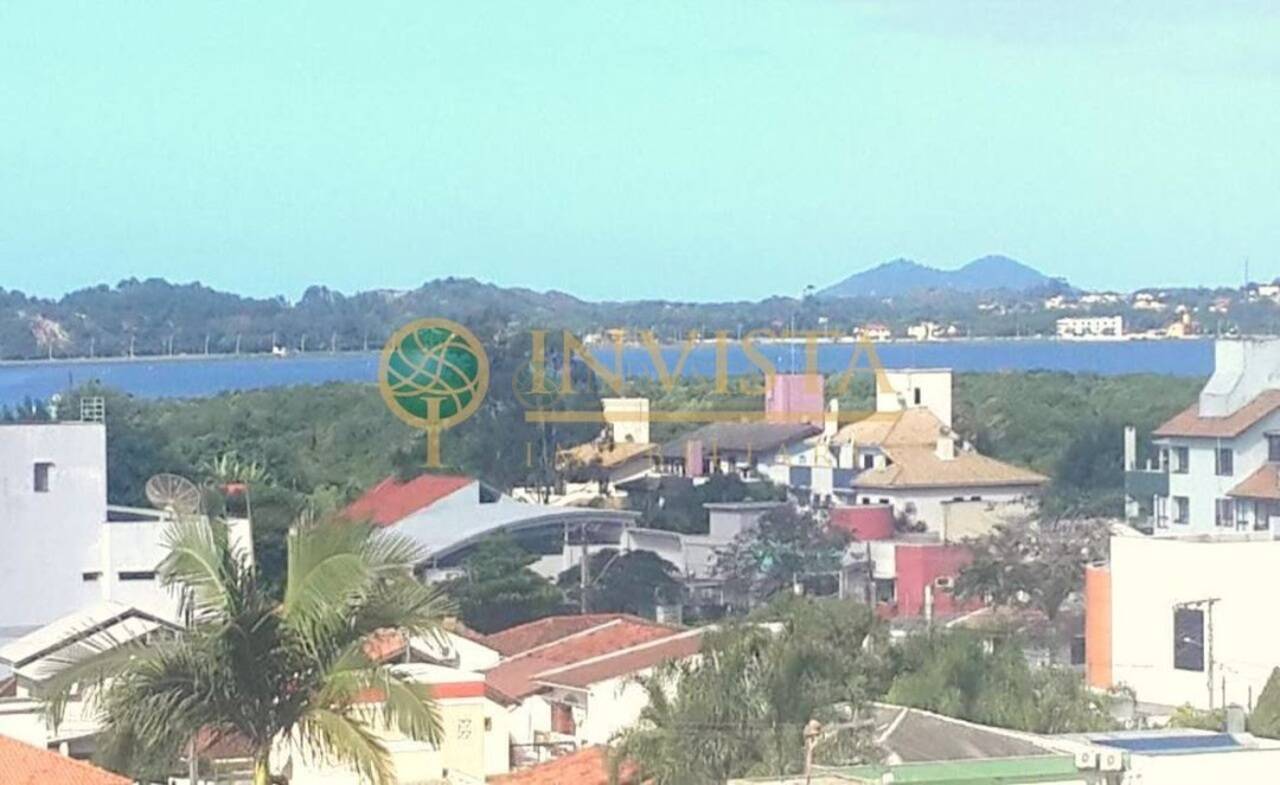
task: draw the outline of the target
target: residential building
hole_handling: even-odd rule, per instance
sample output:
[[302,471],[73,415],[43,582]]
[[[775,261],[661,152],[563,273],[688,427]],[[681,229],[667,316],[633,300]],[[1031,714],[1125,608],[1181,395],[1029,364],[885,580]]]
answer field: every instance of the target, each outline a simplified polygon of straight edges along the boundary
[[1059,318],[1056,322],[1056,332],[1059,339],[1093,339],[1118,338],[1124,335],[1123,317],[1119,315],[1112,316],[1088,316]]
[[[178,598],[159,586],[155,570],[165,554],[165,532],[173,520],[172,511],[111,506],[107,497],[106,430],[102,422],[57,421],[32,424],[0,424],[0,551],[5,554],[5,569],[0,571],[0,645],[33,631],[58,618],[105,600],[171,614],[177,611]],[[232,539],[252,559],[252,540],[249,520],[236,517],[228,522]]]
[[873,342],[878,341],[887,341],[892,339],[892,329],[887,325],[877,322],[872,322],[864,325],[857,329],[857,337]]
[[1196,402],[1155,429],[1151,435],[1155,456],[1144,469],[1138,467],[1136,435],[1127,431],[1125,464],[1129,519],[1141,528],[1149,528],[1162,535],[1254,531],[1280,535],[1280,340],[1264,340],[1220,340],[1215,343],[1215,369]]
[[787,465],[812,451],[807,441],[823,432],[821,427],[805,422],[784,423],[752,422],[719,422],[703,426],[663,445],[659,451],[660,471],[678,476],[699,477],[712,473],[737,473],[745,477],[767,475],[772,465]]
[[765,390],[764,410],[766,423],[807,423],[821,428],[825,421],[826,408],[825,401],[824,379],[819,373],[806,374],[776,374],[771,377],[769,386]]
[[410,480],[388,477],[365,493],[345,509],[342,515],[351,520],[367,521],[379,527],[391,527],[420,544],[427,555],[419,569],[424,580],[443,580],[460,574],[461,564],[477,543],[498,532],[509,533],[540,558],[533,568],[545,577],[554,577],[578,563],[585,551],[619,547],[623,530],[635,522],[639,514],[620,510],[550,506],[517,501],[467,476],[425,474]]
[[917,324],[909,326],[906,331],[908,338],[912,340],[922,341],[933,340],[940,337],[944,334],[944,329],[942,325],[929,321],[924,321]]
[[94,752],[99,725],[92,709],[81,694],[67,704],[64,721],[56,729],[50,728],[44,714],[43,698],[49,681],[77,658],[134,641],[171,633],[179,628],[174,616],[127,606],[117,602],[103,601],[75,611],[0,647],[0,662],[12,671],[13,684],[9,695],[0,697],[0,734],[43,748],[55,748],[72,757],[87,758]]
[[1152,537],[1135,534],[1111,537],[1109,565],[1091,568],[1086,575],[1086,674],[1090,685],[1102,689],[1123,685],[1135,691],[1137,701],[1171,707],[1186,704],[1205,709],[1237,704],[1251,709],[1273,669],[1280,666],[1280,630],[1265,621],[1273,615],[1272,595],[1264,589],[1274,575],[1280,574],[1280,544],[1267,533],[1243,533],[1224,535],[1186,535],[1178,537]]
[[1202,785],[1207,782],[1232,782],[1249,783],[1271,781],[1280,769],[1280,742],[1256,737],[1244,732],[1243,713],[1237,713],[1233,728],[1220,732],[1181,728],[1122,731],[1049,737],[1054,744],[1072,752],[1080,766],[1096,763],[1101,771],[1111,770],[1113,781],[1124,783],[1150,783],[1154,785]]
[[1165,310],[1167,306],[1164,301],[1165,295],[1163,292],[1158,293],[1150,292],[1138,292],[1133,295],[1130,306],[1136,310],[1145,310],[1160,311]]

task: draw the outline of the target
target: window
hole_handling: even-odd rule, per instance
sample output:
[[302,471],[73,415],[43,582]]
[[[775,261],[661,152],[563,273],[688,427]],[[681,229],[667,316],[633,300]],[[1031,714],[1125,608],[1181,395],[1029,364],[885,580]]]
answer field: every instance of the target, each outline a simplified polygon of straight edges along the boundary
[[1268,461],[1273,463],[1280,462],[1280,434],[1267,434],[1268,448]]
[[1205,659],[1204,642],[1204,611],[1195,608],[1179,607],[1174,609],[1174,669],[1203,672]]
[[154,571],[122,571],[118,573],[118,579],[122,581],[148,581],[153,580],[157,577]]
[[918,406],[922,401],[922,396],[921,389],[917,387],[913,391],[913,396],[914,404]]
[[1218,447],[1215,452],[1215,473],[1219,476],[1231,476],[1233,473],[1233,450],[1229,447]]
[[1171,471],[1174,473],[1187,473],[1189,470],[1189,448],[1185,447],[1173,447],[1170,452],[1172,462]]
[[47,493],[50,489],[50,476],[53,464],[48,462],[38,462],[34,464],[33,483],[34,492],[41,493]]
[[1173,522],[1179,524],[1187,524],[1189,521],[1189,501],[1188,497],[1182,496],[1172,496],[1173,510]]
[[870,469],[874,467],[875,458],[873,454],[869,453],[864,453],[862,457],[862,469]]
[[551,728],[553,732],[565,735],[574,735],[576,732],[576,724],[571,707],[563,703],[553,703],[551,707]]
[[1221,527],[1233,527],[1235,522],[1234,517],[1235,506],[1233,500],[1229,499],[1215,499],[1215,525]]
[[82,582],[95,582],[99,580],[101,573],[97,571],[91,571],[82,573]]

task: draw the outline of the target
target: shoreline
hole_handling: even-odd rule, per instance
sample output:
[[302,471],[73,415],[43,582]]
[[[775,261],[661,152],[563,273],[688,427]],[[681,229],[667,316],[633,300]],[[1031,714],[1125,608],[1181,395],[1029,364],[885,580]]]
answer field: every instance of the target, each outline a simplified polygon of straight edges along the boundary
[[[27,366],[168,363],[247,360],[252,361],[274,360],[278,361],[311,360],[371,356],[375,357],[381,352],[380,348],[335,351],[293,352],[284,355],[262,352],[157,355],[48,357],[0,359],[0,368]],[[923,340],[900,338],[872,341],[872,346],[935,346],[1002,343],[1039,343],[1073,345],[1168,342],[1184,343],[1214,340],[1216,336],[1159,337],[1134,334],[1118,337],[1076,338],[1062,338],[1055,336],[972,336],[939,338]],[[810,343],[809,338],[773,338],[752,340],[752,344],[758,347],[775,346],[803,346]],[[850,337],[820,338],[812,343],[818,346],[857,346],[858,341]],[[589,349],[606,350],[613,348],[609,341],[585,343]],[[624,349],[645,349],[647,344],[633,341],[623,342]],[[699,348],[716,346],[716,340],[701,339],[694,344]],[[661,349],[681,350],[685,343],[661,343]],[[742,345],[739,339],[730,339],[730,345]]]

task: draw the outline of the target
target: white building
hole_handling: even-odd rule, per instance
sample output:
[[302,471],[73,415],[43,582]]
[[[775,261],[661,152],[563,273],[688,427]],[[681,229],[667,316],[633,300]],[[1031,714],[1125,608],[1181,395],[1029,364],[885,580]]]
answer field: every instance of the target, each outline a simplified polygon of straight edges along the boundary
[[1122,685],[1134,689],[1138,701],[1168,706],[1190,705],[1204,709],[1236,704],[1248,708],[1257,699],[1273,669],[1280,666],[1280,629],[1269,621],[1274,615],[1274,597],[1267,587],[1280,570],[1280,542],[1249,533],[1223,536],[1150,537],[1137,535],[1111,537],[1109,567],[1092,569],[1086,584],[1086,631],[1087,673],[1092,686],[1100,688]]
[[1119,315],[1113,316],[1095,316],[1067,317],[1059,318],[1056,322],[1056,328],[1057,336],[1062,339],[1089,339],[1118,338],[1124,336],[1123,318]]
[[1138,468],[1133,433],[1126,436],[1126,486],[1131,519],[1147,514],[1156,534],[1220,533],[1259,531],[1280,537],[1280,340],[1219,340],[1215,345],[1215,370],[1196,402],[1160,426],[1151,434],[1157,457],[1150,467]]

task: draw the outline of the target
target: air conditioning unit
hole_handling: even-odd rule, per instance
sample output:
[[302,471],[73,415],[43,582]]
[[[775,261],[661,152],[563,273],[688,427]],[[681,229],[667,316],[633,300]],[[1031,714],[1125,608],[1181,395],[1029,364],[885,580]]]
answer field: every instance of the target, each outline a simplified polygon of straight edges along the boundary
[[1097,770],[1099,763],[1099,754],[1096,750],[1090,749],[1078,751],[1074,759],[1078,770]]
[[940,576],[934,580],[934,584],[937,589],[948,590],[953,589],[955,581],[954,577],[950,576]]
[[1108,750],[1099,754],[1099,770],[1109,772],[1116,772],[1124,770],[1125,766],[1125,759],[1124,752],[1120,750]]

